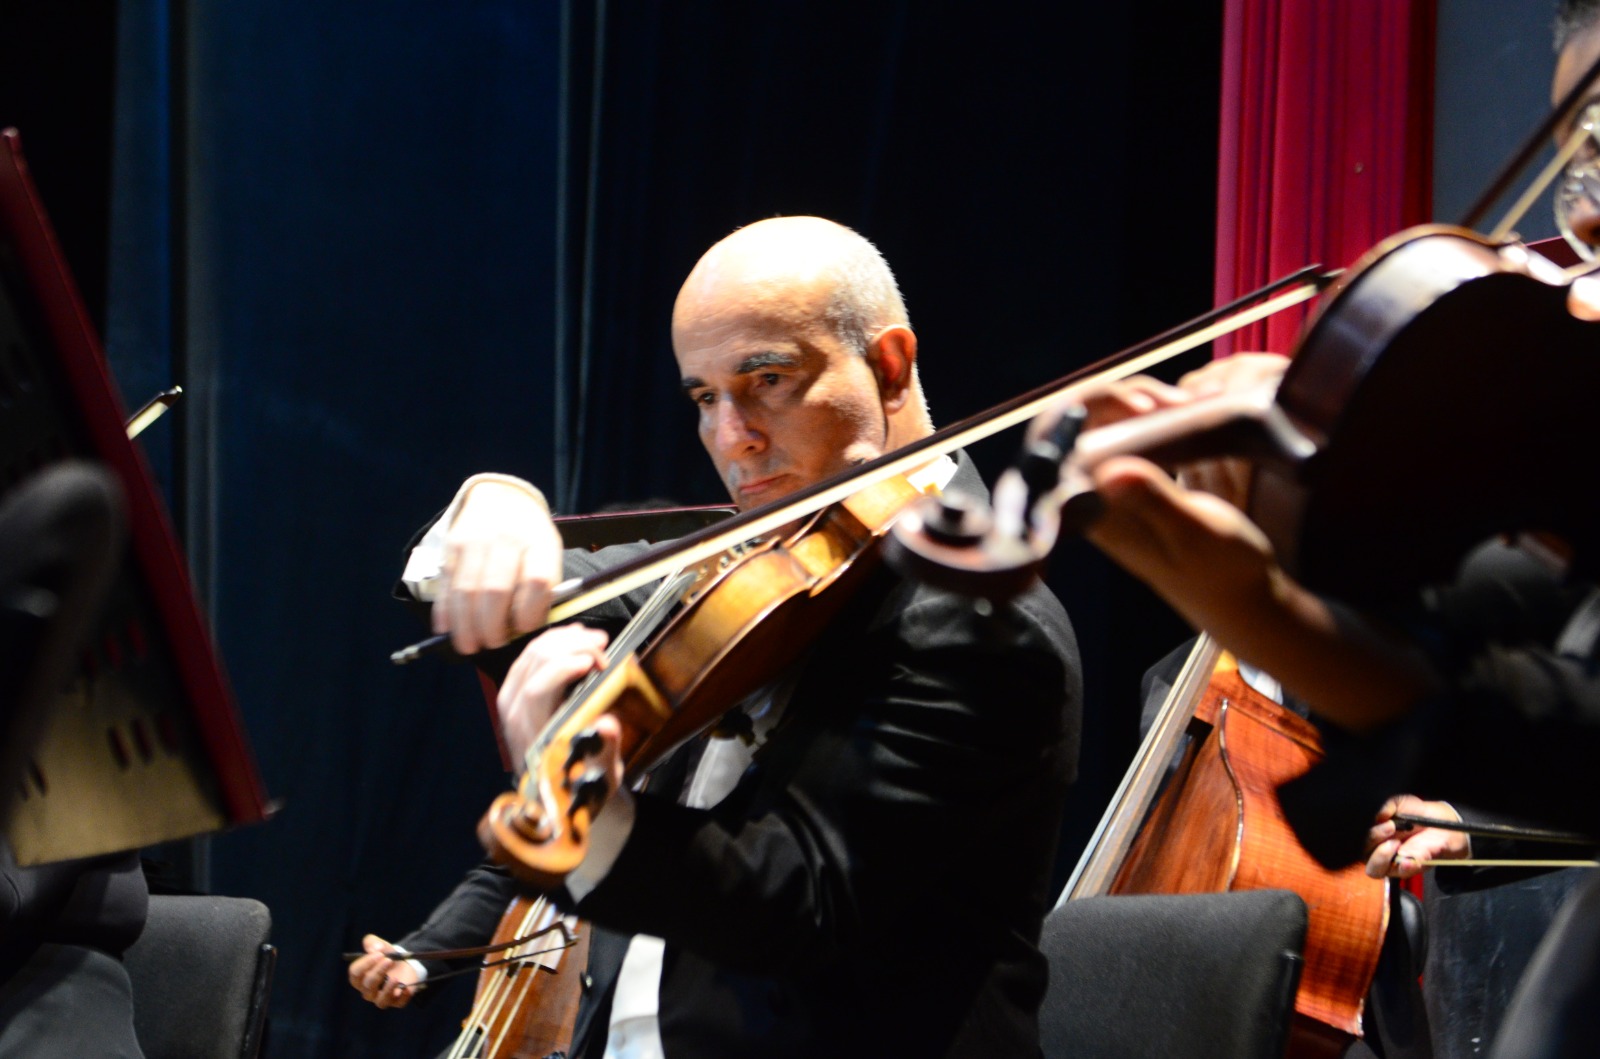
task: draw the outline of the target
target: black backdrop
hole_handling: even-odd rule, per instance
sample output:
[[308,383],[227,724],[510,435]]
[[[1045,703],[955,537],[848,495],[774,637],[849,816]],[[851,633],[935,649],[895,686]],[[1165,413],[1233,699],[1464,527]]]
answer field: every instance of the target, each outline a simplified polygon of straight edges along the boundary
[[[344,988],[337,954],[367,930],[397,933],[414,923],[475,857],[471,826],[501,779],[474,684],[465,672],[433,665],[393,672],[382,657],[418,630],[385,597],[405,538],[470,469],[509,469],[551,486],[573,511],[621,498],[719,499],[671,366],[666,321],[676,286],[701,250],[735,226],[773,213],[822,213],[862,230],[896,266],[922,343],[924,379],[937,421],[948,422],[1167,326],[1210,305],[1220,2],[1140,14],[1131,6],[871,2],[391,3],[379,14],[309,0],[203,5],[174,0],[86,1],[3,10],[8,81],[0,120],[21,124],[47,198],[107,327],[110,356],[131,404],[176,377],[192,396],[148,441],[178,509],[189,553],[270,789],[286,806],[273,823],[209,841],[194,870],[203,885],[268,901],[282,952],[269,1041],[272,1056],[429,1056],[464,1010],[462,989],[442,990],[428,1010],[384,1016]],[[1051,571],[1083,640],[1090,707],[1083,772],[1065,845],[1075,854],[1132,750],[1138,675],[1184,632],[1169,615],[1082,545],[1065,546]],[[976,455],[992,471],[1016,442],[988,442]]]

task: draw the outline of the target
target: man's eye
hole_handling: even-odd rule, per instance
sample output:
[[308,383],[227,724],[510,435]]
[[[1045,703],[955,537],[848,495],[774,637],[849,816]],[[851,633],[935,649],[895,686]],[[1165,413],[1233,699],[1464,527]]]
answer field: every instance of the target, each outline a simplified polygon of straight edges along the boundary
[[769,372],[760,374],[761,381],[764,385],[771,386],[778,385],[784,377],[778,373]]
[[690,400],[697,405],[702,406],[708,406],[714,403],[715,398],[713,393],[708,391],[704,391],[690,394]]

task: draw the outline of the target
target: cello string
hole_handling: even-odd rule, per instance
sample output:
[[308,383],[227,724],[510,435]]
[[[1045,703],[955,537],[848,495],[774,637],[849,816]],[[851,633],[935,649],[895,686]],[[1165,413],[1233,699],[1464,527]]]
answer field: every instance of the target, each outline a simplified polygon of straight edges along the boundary
[[1167,763],[1171,761],[1222,656],[1221,648],[1208,633],[1200,633],[1151,726],[1054,906],[1059,909],[1066,901],[1108,893],[1116,873],[1135,838],[1164,775]]
[[[444,1059],[467,1059],[466,1050],[474,1044],[474,1032],[484,1026],[483,1036],[487,1036],[487,1029],[493,1016],[485,1014],[500,989],[499,975],[494,977],[487,988],[480,990],[458,1036],[455,1044]],[[531,941],[528,932],[538,908],[546,903],[547,899],[541,895],[532,902],[517,925],[513,937],[519,939],[519,945],[525,946]],[[484,966],[478,969],[480,974],[488,965],[486,960]],[[514,953],[513,958],[520,958],[519,954]]]
[[[505,1000],[510,1000],[510,1010],[503,1015],[498,1010],[489,1028],[499,1027],[493,1043],[486,1050],[486,1056],[499,1058],[503,1056],[506,1042],[513,1029],[526,1026],[526,1016],[519,1017],[534,992],[534,985],[542,971],[554,974],[564,973],[560,965],[566,960],[565,952],[570,944],[557,949],[550,965],[532,958],[540,953],[529,953],[530,959],[517,967],[513,974],[508,975],[505,991],[507,995],[501,1006],[505,1007]],[[551,922],[566,919],[560,911],[552,907],[541,897],[539,902],[545,906],[543,911],[554,914]]]

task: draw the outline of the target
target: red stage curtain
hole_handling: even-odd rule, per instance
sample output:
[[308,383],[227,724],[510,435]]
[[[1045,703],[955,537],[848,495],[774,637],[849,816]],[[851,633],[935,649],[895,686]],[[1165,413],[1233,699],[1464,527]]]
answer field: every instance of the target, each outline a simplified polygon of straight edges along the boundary
[[[1215,293],[1219,304],[1310,263],[1342,268],[1383,237],[1429,218],[1431,213],[1432,91],[1434,76],[1434,0],[1225,0]],[[1219,357],[1240,348],[1289,352],[1304,320],[1304,310],[1290,310],[1216,343]]]

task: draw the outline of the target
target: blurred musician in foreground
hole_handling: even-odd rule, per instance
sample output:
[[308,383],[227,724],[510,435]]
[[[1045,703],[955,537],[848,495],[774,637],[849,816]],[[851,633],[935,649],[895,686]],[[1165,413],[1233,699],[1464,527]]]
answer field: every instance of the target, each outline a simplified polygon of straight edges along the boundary
[[[1064,792],[1076,768],[1080,683],[1073,633],[1057,601],[1041,588],[1006,606],[987,609],[877,570],[795,668],[736,707],[745,735],[693,742],[682,791],[658,783],[639,795],[620,788],[614,724],[600,723],[612,793],[597,817],[587,858],[556,897],[588,920],[636,935],[620,967],[598,967],[573,1053],[594,1056],[1018,1055],[1036,1053],[1046,966],[1037,948]],[[918,345],[883,257],[856,233],[820,218],[762,220],[722,240],[697,263],[676,302],[671,333],[684,395],[697,411],[700,438],[736,504],[759,507],[932,432],[914,369]],[[429,561],[414,561],[407,575],[434,602],[435,630],[451,632],[459,652],[494,646],[541,625],[552,583],[614,563],[633,549],[564,553],[539,492],[522,482],[497,477],[471,479],[424,544],[442,556],[442,579],[427,583]],[[601,663],[609,641],[606,628],[567,624],[538,635],[515,661],[500,695],[501,718],[518,759],[571,683]],[[970,462],[938,458],[909,477],[922,490],[982,487]],[[593,612],[583,620],[600,627],[620,615]]]
[[[143,1059],[133,1024],[134,997],[121,957],[145,929],[149,894],[137,851],[24,867],[19,866],[5,837],[0,834],[0,1059],[32,1059],[39,1056],[88,1056],[97,1059]],[[113,475],[96,465],[71,461],[55,464],[8,488],[0,504],[0,669],[7,683],[0,695],[0,773],[9,790],[20,787],[20,770],[36,749],[37,741],[97,622],[123,552],[123,495]]]
[[[1318,834],[1320,826],[1301,830],[1308,843],[1354,852],[1363,836],[1370,871],[1408,877],[1440,859],[1465,857],[1469,845],[1453,832],[1398,829],[1392,818],[1400,808],[1453,817],[1451,806],[1386,795],[1408,787],[1600,836],[1600,805],[1591,776],[1600,748],[1600,598],[1589,584],[1513,572],[1502,561],[1486,576],[1481,558],[1468,563],[1457,583],[1432,592],[1428,605],[1401,616],[1358,613],[1297,583],[1280,566],[1266,537],[1240,510],[1244,500],[1232,467],[1187,469],[1178,481],[1142,458],[1109,458],[1090,472],[1106,514],[1088,533],[1095,544],[1150,585],[1195,626],[1209,632],[1242,659],[1266,669],[1331,725],[1328,767],[1285,788],[1284,801],[1298,822],[1338,827],[1337,813],[1322,813],[1335,786],[1346,805],[1380,815],[1364,836]],[[1600,1033],[1600,877],[1589,876],[1558,918],[1533,961],[1493,1047],[1497,1057],[1594,1055]],[[1146,379],[1118,384],[1091,404],[1091,426],[1191,401],[1205,392],[1271,384],[1283,361],[1235,357],[1174,388]],[[1557,198],[1562,231],[1591,258],[1600,239],[1600,152],[1592,141],[1573,159]],[[1568,0],[1557,25],[1559,59],[1551,96],[1562,98],[1600,54],[1600,2]],[[1600,284],[1583,278],[1572,284],[1568,308],[1578,320],[1600,321]],[[1576,120],[1591,127],[1600,122],[1600,86],[1595,86]],[[1591,556],[1600,541],[1567,541],[1578,554]],[[1429,416],[1448,411],[1418,408],[1418,433]]]

